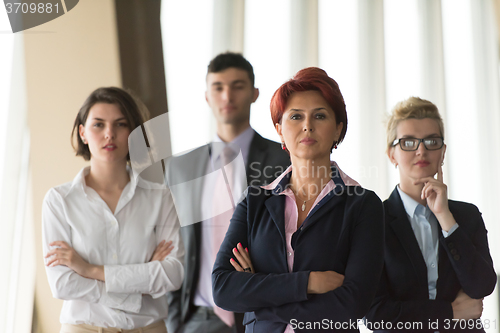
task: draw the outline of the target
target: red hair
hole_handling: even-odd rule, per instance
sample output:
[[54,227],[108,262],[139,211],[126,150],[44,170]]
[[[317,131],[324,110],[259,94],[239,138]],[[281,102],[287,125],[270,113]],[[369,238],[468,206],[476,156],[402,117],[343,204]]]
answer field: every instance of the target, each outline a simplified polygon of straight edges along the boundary
[[286,106],[291,95],[296,92],[311,91],[318,91],[334,111],[337,124],[343,122],[343,127],[339,139],[336,143],[340,143],[344,139],[347,128],[347,115],[344,100],[336,81],[329,77],[325,71],[316,67],[308,67],[297,72],[294,77],[279,87],[274,94],[271,100],[270,107],[273,124],[280,123],[284,114]]

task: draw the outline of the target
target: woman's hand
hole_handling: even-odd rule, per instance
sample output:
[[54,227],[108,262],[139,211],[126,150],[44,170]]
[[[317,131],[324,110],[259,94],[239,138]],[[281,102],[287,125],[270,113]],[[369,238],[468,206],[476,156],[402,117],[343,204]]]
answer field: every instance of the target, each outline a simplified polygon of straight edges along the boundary
[[236,261],[232,258],[231,257],[230,262],[237,271],[242,272],[255,273],[250,257],[247,247],[245,250],[240,242],[239,244],[238,242],[237,247],[233,248],[233,253],[238,261]]
[[449,209],[447,193],[447,187],[443,180],[443,172],[442,167],[440,164],[438,167],[437,179],[431,177],[427,177],[418,179],[413,182],[413,185],[424,184],[421,194],[421,198],[426,200],[429,208],[435,215],[443,230],[447,232],[456,222]]
[[60,246],[51,250],[46,254],[45,258],[50,258],[46,264],[46,266],[53,267],[60,265],[64,265],[70,268],[78,274],[84,277],[90,277],[90,271],[92,271],[94,265],[88,263],[70,246],[66,242],[62,241],[56,241],[49,244],[49,246]]
[[427,205],[435,215],[438,215],[449,211],[447,193],[447,187],[443,181],[443,172],[442,167],[440,164],[438,168],[437,179],[431,177],[427,177],[418,179],[413,182],[413,185],[424,184],[421,193],[421,199],[427,201]]
[[334,271],[323,271],[325,272],[317,271],[311,271],[309,277],[307,291],[310,294],[322,294],[333,290],[343,285],[344,275],[338,273]]
[[457,295],[455,300],[452,302],[452,306],[454,319],[461,319],[466,320],[473,319],[477,319],[481,317],[483,309],[483,299],[473,299],[468,296],[463,290],[460,290]]
[[172,244],[172,241],[165,242],[165,240],[162,240],[158,245],[155,250],[150,261],[151,262],[156,260],[159,261],[163,261],[171,252],[174,247]]

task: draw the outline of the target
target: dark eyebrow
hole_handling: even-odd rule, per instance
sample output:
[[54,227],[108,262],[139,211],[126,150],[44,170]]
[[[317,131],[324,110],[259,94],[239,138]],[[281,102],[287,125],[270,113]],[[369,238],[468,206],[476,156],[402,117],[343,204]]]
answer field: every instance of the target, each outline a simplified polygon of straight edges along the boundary
[[[236,80],[231,82],[230,81],[230,85],[240,84],[244,84],[248,83],[244,80]],[[223,83],[219,81],[217,81],[212,83],[212,86],[216,86],[223,85]]]
[[[438,134],[434,133],[435,134],[431,134],[423,138],[437,138],[435,137],[439,138],[442,137]],[[415,136],[411,135],[406,135],[402,136],[402,138],[416,138]]]
[[[116,119],[115,122],[125,120],[127,120],[126,117],[123,117]],[[100,121],[105,121],[105,120],[100,118],[94,117],[93,120]]]

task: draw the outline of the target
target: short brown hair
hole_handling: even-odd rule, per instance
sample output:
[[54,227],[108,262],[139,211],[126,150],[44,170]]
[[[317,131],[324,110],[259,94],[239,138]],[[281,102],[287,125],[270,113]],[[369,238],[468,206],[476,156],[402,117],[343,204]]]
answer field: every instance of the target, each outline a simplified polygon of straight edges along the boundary
[[436,105],[429,101],[416,97],[412,97],[397,103],[392,110],[387,122],[387,151],[393,146],[393,142],[397,139],[397,126],[401,121],[409,119],[423,119],[427,118],[436,120],[439,127],[441,136],[444,138],[444,124],[438,109]]
[[[85,125],[90,110],[95,104],[100,103],[114,104],[119,108],[123,115],[127,120],[130,127],[131,131],[141,125],[149,119],[149,112],[145,106],[132,92],[116,87],[102,87],[93,91],[87,98],[80,109],[76,117],[71,135],[71,143],[76,153],[76,156],[82,156],[86,161],[90,160],[91,156],[89,148],[87,144],[84,144],[79,134],[79,125]],[[75,137],[76,141],[76,147],[73,138]],[[126,160],[130,160],[129,154]]]
[[226,53],[221,53],[211,60],[208,66],[207,75],[211,73],[218,73],[223,71],[229,68],[235,68],[243,70],[247,72],[251,84],[253,88],[255,84],[255,77],[252,65],[250,63],[243,55],[239,53],[229,52],[224,52]]

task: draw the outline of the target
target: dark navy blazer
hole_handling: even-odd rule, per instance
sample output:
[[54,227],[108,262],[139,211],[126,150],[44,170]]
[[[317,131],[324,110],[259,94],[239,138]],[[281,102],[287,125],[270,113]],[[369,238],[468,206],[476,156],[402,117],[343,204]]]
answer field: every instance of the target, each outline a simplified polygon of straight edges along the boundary
[[[430,320],[442,324],[439,328],[453,327],[454,323],[449,321],[454,317],[451,305],[460,289],[472,298],[480,299],[492,293],[496,283],[496,276],[489,250],[486,229],[479,210],[473,204],[448,200],[450,210],[459,226],[452,234],[444,238],[439,225],[439,242],[437,294],[435,300],[429,300],[427,273],[427,267],[398,192],[396,188],[384,203],[385,213],[385,260],[384,269],[376,298],[367,317],[368,321],[377,322],[422,322],[422,328],[426,329]],[[398,332],[387,330],[384,332]],[[475,331],[484,332],[480,329]],[[449,327],[446,323],[451,323]]]
[[[376,194],[359,186],[346,186],[339,176],[332,177],[336,186],[311,212],[291,239],[294,252],[293,272],[288,271],[284,221],[285,195],[277,195],[289,182],[291,172],[272,191],[256,187],[249,187],[246,197],[237,207],[217,257],[212,275],[214,300],[222,308],[237,312],[245,312],[246,332],[283,333],[287,324],[294,320],[304,323],[328,323],[327,328],[334,327],[335,322],[346,325],[365,315],[373,299],[383,266],[383,206]],[[310,271],[323,271],[332,270],[346,276],[343,285],[331,292],[315,295],[306,293]],[[239,241],[248,248],[256,273],[237,272],[230,263],[233,249]],[[316,329],[313,331],[334,331],[329,329]],[[332,174],[337,175],[336,170],[333,166]],[[295,332],[305,331],[296,328]]]
[[[199,274],[200,248],[202,233],[201,223],[196,223],[180,228],[185,250],[184,265],[185,272],[183,285],[179,290],[167,293],[168,305],[168,315],[167,324],[168,332],[174,333],[182,329],[184,324],[188,322],[197,309],[193,302]],[[255,131],[250,147],[246,166],[247,182],[251,185],[261,185],[268,184],[286,169],[290,163],[289,157],[277,143],[264,138]],[[169,184],[173,185],[194,180],[193,176],[202,177],[207,173],[207,164],[210,160],[210,143],[193,151],[170,160],[167,168],[166,175]],[[235,313],[235,321],[234,332],[241,332],[245,330],[241,324],[243,317]],[[186,194],[185,200],[189,200],[194,204],[198,204],[194,198],[203,199],[199,194],[203,192],[199,189],[197,193]]]

